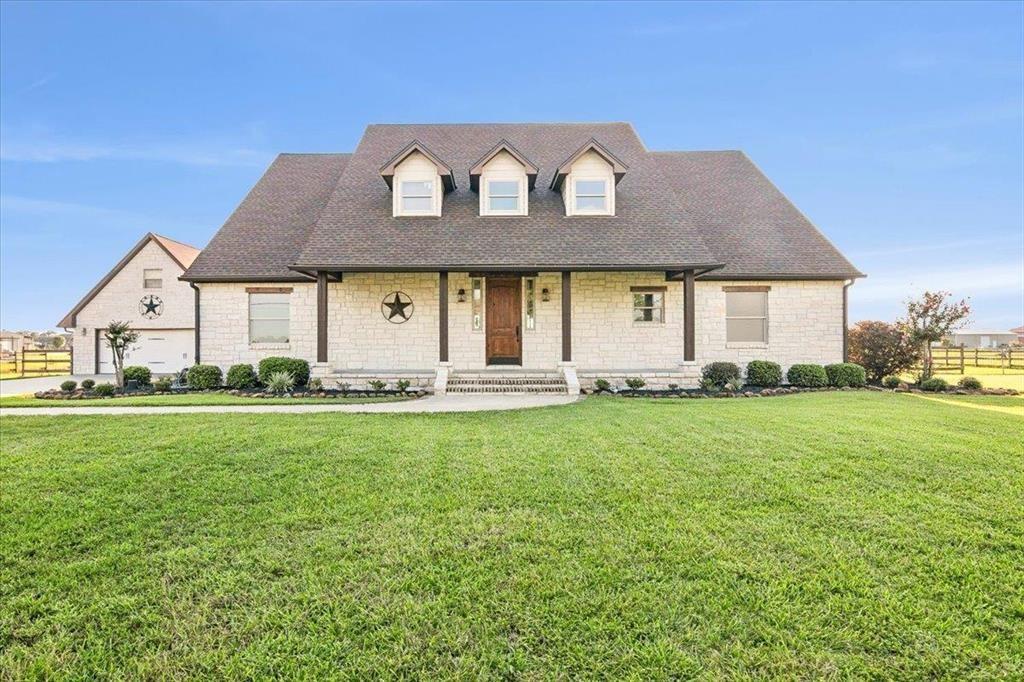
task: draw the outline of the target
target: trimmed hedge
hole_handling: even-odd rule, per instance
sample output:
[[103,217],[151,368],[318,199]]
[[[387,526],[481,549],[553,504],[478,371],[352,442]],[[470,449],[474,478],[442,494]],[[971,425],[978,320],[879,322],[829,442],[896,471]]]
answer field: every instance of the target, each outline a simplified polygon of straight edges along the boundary
[[63,392],[69,393],[75,390],[77,386],[77,382],[73,380],[68,380],[61,383],[60,387]]
[[885,388],[894,389],[898,387],[902,380],[897,376],[890,376],[883,377],[882,384]]
[[196,364],[189,368],[187,374],[187,384],[189,388],[202,390],[216,388],[220,386],[222,382],[222,371],[218,366],[214,365]]
[[828,385],[828,376],[824,367],[816,364],[795,364],[790,367],[787,373],[787,380],[792,386],[813,388],[818,387],[824,387]]
[[148,386],[151,382],[151,371],[149,368],[142,366],[129,366],[124,368],[124,378],[125,382],[132,380],[136,381],[141,386]]
[[99,396],[104,397],[110,397],[114,395],[116,391],[116,387],[112,384],[108,383],[105,383],[94,386],[94,393]]
[[229,387],[235,389],[245,389],[250,388],[256,385],[258,380],[255,370],[251,364],[235,364],[230,367],[226,376],[225,384]]
[[946,390],[948,387],[948,382],[939,377],[933,377],[924,381],[920,384],[920,388],[924,391],[933,392],[940,392]]
[[825,370],[828,377],[829,385],[840,388],[845,387],[862,387],[866,385],[866,373],[865,368],[855,363],[836,363],[825,366]]
[[768,361],[756,360],[748,363],[746,380],[749,385],[768,388],[779,386],[782,380],[782,370],[780,364]]
[[309,364],[306,360],[284,357],[268,357],[259,362],[258,376],[261,383],[267,384],[271,375],[280,372],[286,372],[292,374],[295,386],[306,386],[309,380],[310,370]]
[[94,380],[90,379],[86,379],[81,382],[81,387],[86,390],[90,390],[96,385]]
[[977,378],[969,376],[964,376],[959,380],[958,385],[961,389],[968,390],[982,390],[982,382]]
[[702,377],[707,384],[712,384],[718,388],[722,388],[731,382],[740,379],[741,375],[739,367],[735,363],[729,362],[714,362],[705,366],[702,370]]

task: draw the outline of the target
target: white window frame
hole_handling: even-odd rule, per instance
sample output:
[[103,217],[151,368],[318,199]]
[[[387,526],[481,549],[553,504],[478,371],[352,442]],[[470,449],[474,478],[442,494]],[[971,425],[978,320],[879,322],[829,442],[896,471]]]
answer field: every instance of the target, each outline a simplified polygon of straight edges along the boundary
[[524,319],[523,330],[533,332],[536,328],[536,278],[532,277],[527,277],[523,279],[523,302]]
[[[248,304],[247,315],[249,344],[257,346],[288,346],[290,343],[291,329],[290,331],[291,298],[291,294],[286,292],[274,291],[253,291],[248,293]],[[253,318],[253,302],[255,297],[273,295],[286,297],[288,304],[288,314],[284,317],[265,317]],[[266,320],[277,321],[285,321],[288,325],[288,332],[285,340],[271,340],[254,338],[253,329],[253,319],[262,321]]]
[[[770,305],[769,296],[770,288],[766,287],[737,287],[725,289],[725,330],[727,346],[734,347],[748,346],[763,347],[768,345],[769,337],[769,317]],[[756,294],[763,295],[763,315],[757,316],[728,315],[728,298],[730,294]],[[738,340],[729,340],[729,320],[762,320],[762,341]]]
[[[631,301],[631,319],[634,325],[643,326],[662,326],[665,324],[666,312],[666,302],[667,288],[655,286],[637,286],[630,289]],[[659,311],[659,315],[660,319],[644,320],[636,320],[636,310],[647,310],[647,309]],[[638,306],[636,303],[636,296],[654,295],[658,298],[653,299],[651,306],[642,305]]]
[[[145,268],[143,271],[143,289],[162,289],[162,268]],[[156,272],[156,276],[152,275]]]
[[[525,206],[524,178],[518,176],[512,177],[503,177],[499,175],[484,178],[483,183],[485,189],[482,199],[481,214],[495,216],[517,216],[526,215]],[[513,209],[495,209],[489,203],[493,195],[499,198],[510,198],[514,196],[517,201],[517,207]],[[491,191],[491,184],[498,182],[508,183],[512,182],[516,183],[516,194],[504,194],[494,195]]]
[[471,280],[471,298],[472,330],[475,332],[484,332],[484,278],[480,277],[473,277]]
[[[398,208],[402,216],[431,216],[436,214],[436,200],[437,184],[438,180],[431,178],[402,177],[398,182]],[[403,200],[407,198],[419,199],[426,198],[430,200],[430,204],[428,208],[424,209],[411,209],[405,207]],[[405,194],[405,184],[414,184],[430,183],[430,189],[428,194]]]

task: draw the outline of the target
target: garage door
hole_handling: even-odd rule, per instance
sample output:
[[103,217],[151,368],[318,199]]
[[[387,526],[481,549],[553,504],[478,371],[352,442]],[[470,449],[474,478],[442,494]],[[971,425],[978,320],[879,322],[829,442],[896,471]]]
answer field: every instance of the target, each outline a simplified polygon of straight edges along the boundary
[[[190,366],[193,362],[194,342],[194,330],[138,330],[141,336],[132,349],[125,354],[125,366],[140,365],[150,368],[154,373],[167,374],[175,373]],[[101,338],[100,343],[101,348],[99,372],[103,374],[114,374],[111,350]]]

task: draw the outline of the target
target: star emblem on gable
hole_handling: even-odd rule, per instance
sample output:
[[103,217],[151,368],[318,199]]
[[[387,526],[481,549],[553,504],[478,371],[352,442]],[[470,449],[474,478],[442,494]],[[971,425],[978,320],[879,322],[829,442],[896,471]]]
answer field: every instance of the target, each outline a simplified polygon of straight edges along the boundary
[[147,319],[152,319],[158,317],[162,312],[162,300],[158,297],[153,295],[149,295],[144,297],[140,300],[139,307],[140,314]]
[[410,297],[402,291],[396,291],[388,294],[382,301],[382,313],[387,321],[397,324],[401,324],[411,318],[414,310],[414,305]]

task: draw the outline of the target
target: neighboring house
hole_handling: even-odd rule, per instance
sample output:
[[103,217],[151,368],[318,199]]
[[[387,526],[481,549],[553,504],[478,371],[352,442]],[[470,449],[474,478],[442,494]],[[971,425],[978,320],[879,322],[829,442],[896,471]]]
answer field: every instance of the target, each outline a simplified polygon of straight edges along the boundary
[[174,373],[195,363],[195,295],[189,284],[178,279],[192,263],[199,252],[196,248],[150,232],[143,237],[57,325],[73,332],[74,374],[113,374],[112,352],[103,338],[103,331],[111,321],[126,321],[141,334],[139,340],[126,354],[126,365],[143,365],[158,373]]
[[226,367],[278,354],[308,359],[316,374],[359,385],[373,377],[446,387],[548,378],[574,391],[598,378],[646,377],[649,385],[696,385],[704,363],[771,359],[782,364],[839,362],[844,358],[846,287],[862,275],[779,191],[742,152],[656,152],[648,150],[628,123],[578,124],[370,125],[352,154],[281,154],[183,276],[200,290],[200,361]]
[[4,356],[8,356],[16,355],[26,348],[30,349],[34,347],[33,338],[24,332],[0,331],[0,355]]
[[944,342],[956,347],[963,346],[967,348],[996,348],[1013,345],[1018,342],[1018,334],[1012,331],[961,330],[950,334],[945,338]]
[[1024,345],[1024,325],[1010,330],[1017,338],[1015,342],[1018,345]]

